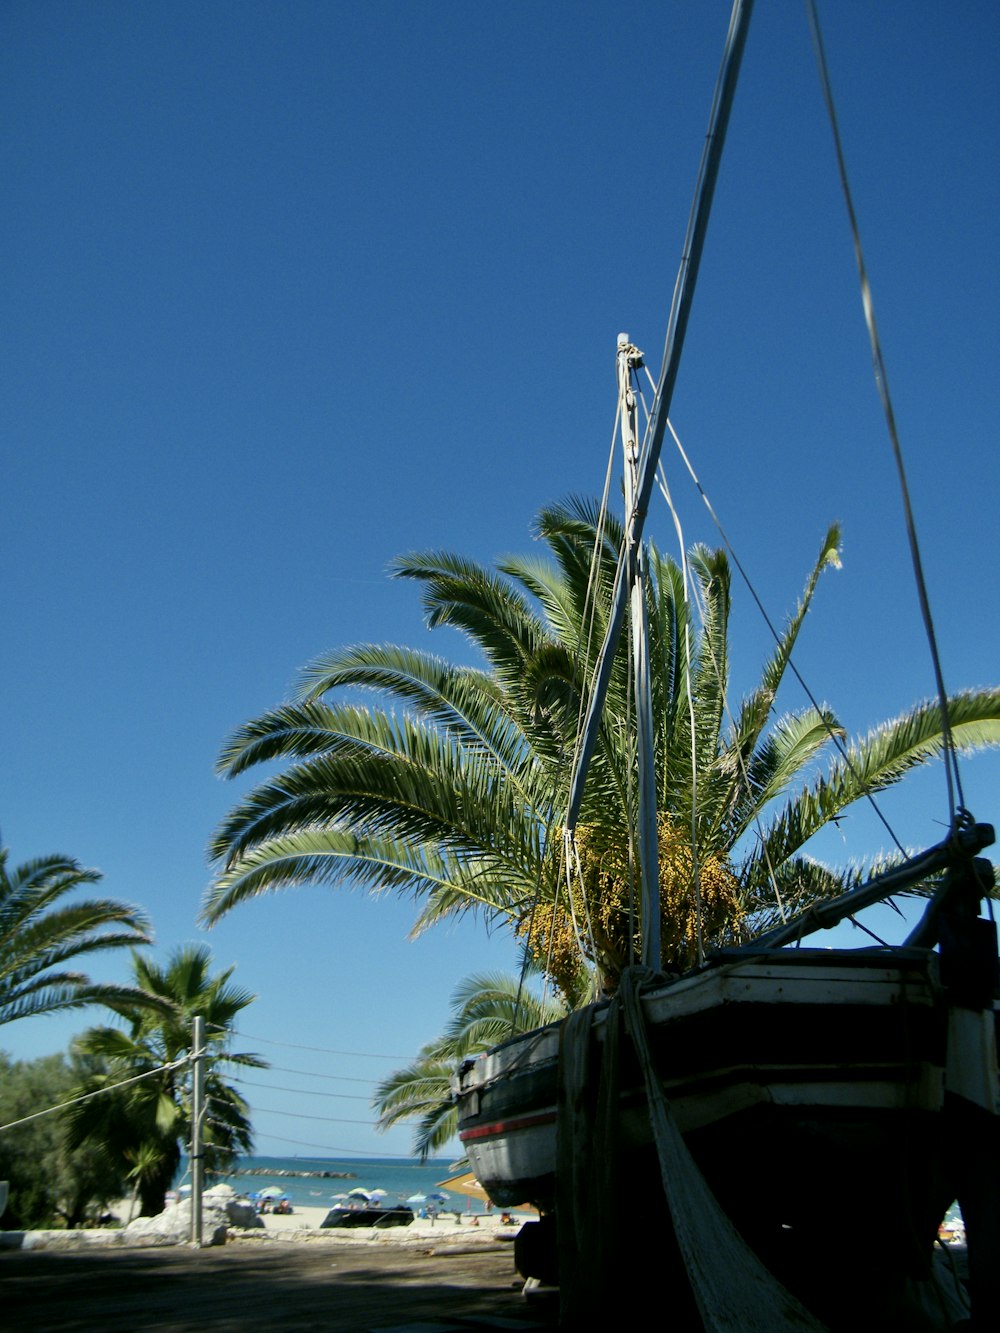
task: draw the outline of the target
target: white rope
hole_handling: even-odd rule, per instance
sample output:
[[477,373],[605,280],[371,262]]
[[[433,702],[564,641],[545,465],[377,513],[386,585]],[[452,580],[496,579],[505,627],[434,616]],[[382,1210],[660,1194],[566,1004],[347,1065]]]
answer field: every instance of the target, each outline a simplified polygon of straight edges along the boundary
[[643,1075],[661,1180],[677,1242],[706,1333],[809,1333],[821,1333],[824,1328],[770,1272],[740,1234],[706,1182],[674,1118],[652,1056],[639,991],[644,977],[635,970],[623,976],[619,996]]
[[189,1055],[177,1060],[122,1081],[79,1096],[6,1124],[0,1126],[0,1132],[28,1123],[72,1106],[131,1085],[163,1072],[174,1070],[192,1062],[193,1056]]
[[[699,964],[704,962],[703,917],[703,899],[701,889],[697,828],[698,790],[697,740],[691,669],[690,612],[686,610],[684,628],[684,676],[688,706],[691,747],[691,845],[693,882],[696,904],[696,934],[697,956]],[[664,470],[661,461],[657,473],[657,480],[672,517],[678,541],[685,609],[689,607],[691,579],[686,547],[681,521],[672,499]],[[695,597],[695,602],[704,626],[705,618],[704,609]]]
[[[662,460],[658,468],[657,480],[674,520],[675,527],[681,542],[682,566],[684,577],[685,599],[688,595],[689,577],[686,548],[681,535],[680,520],[672,500]],[[759,815],[755,815],[753,821],[782,922],[787,919],[785,906],[777,881],[769,851],[765,841]],[[708,639],[707,648],[721,690],[723,686],[721,668],[712,643]],[[741,747],[736,743],[736,755],[742,778],[749,792],[750,781]],[[729,705],[726,691],[722,689],[722,704],[733,735],[736,741],[736,724]],[[694,600],[703,628],[706,620],[706,610],[692,580],[691,585]],[[680,442],[672,423],[668,417],[667,428],[680,449]],[[699,958],[703,957],[699,938]],[[690,658],[688,654],[687,663],[689,671]],[[699,911],[701,906],[699,895]],[[688,688],[690,697],[690,682]]]
[[[609,510],[609,501],[619,424],[619,410],[617,405],[609,450],[604,482],[599,508],[584,605],[589,609],[586,624],[585,642],[579,642],[580,660],[584,663],[590,662],[596,629],[597,603],[596,590],[597,578],[600,565],[600,552],[604,541]],[[575,772],[579,759],[584,719],[594,687],[598,668],[596,663],[586,687],[580,693],[574,750],[571,758],[570,771]],[[624,557],[624,545],[619,554],[619,564]]]
[[[749,592],[765,624],[776,644],[780,644],[780,636],[742,562],[739,558],[683,446],[672,425],[668,422],[669,428],[683,462],[714,523],[726,550]],[[900,854],[906,856],[905,850],[871,792],[866,789],[863,794]],[[787,666],[821,719],[825,716],[817,699],[799,670],[793,658],[789,656]],[[842,740],[827,722],[826,725],[829,737],[847,768],[861,785],[861,779]]]
[[[585,596],[586,615],[585,638],[579,645],[581,662],[590,662],[597,626],[597,583],[610,508],[609,501],[621,421],[621,393],[619,389],[601,499],[599,506]],[[591,954],[596,960],[596,947],[585,881],[583,877],[573,829],[568,828],[568,812],[564,828],[563,851],[567,894],[572,928],[582,960],[586,958],[574,907],[572,893],[574,868],[579,884]],[[586,687],[580,693],[575,741],[570,770],[575,772],[579,759],[584,720],[599,669],[596,662]],[[619,566],[625,558],[628,535],[624,533],[618,559]]]
[[579,857],[579,851],[572,831],[564,830],[564,839],[566,887],[571,922],[581,960],[586,957],[574,906],[572,892],[574,872],[580,887],[584,914],[586,922],[586,931],[592,956],[596,957],[596,947],[586,890]]

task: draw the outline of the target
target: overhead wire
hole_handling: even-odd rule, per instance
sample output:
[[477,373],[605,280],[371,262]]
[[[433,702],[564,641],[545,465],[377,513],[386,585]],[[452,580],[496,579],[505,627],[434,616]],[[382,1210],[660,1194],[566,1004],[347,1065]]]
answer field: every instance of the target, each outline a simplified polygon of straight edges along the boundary
[[254,1104],[253,1109],[254,1114],[273,1114],[291,1118],[312,1120],[326,1123],[360,1125],[370,1128],[376,1128],[376,1122],[368,1120],[361,1120],[348,1118],[320,1116],[274,1108],[264,1107]]
[[287,1073],[333,1081],[344,1081],[365,1084],[371,1086],[376,1080],[345,1075],[324,1073],[312,1071],[285,1067],[269,1063],[267,1069],[274,1072]]
[[359,1100],[370,1103],[371,1098],[358,1094],[348,1094],[290,1087],[271,1083],[264,1083],[246,1079],[240,1076],[230,1077],[228,1081],[243,1087],[253,1087],[298,1094],[304,1096],[351,1100]]
[[233,1036],[252,1041],[299,1050],[303,1050],[342,1057],[404,1061],[410,1060],[413,1056],[393,1054],[351,1051],[307,1045],[258,1036],[249,1033],[233,1031]]
[[[356,1158],[363,1160],[374,1159],[384,1159],[398,1161],[400,1155],[396,1153],[378,1153],[367,1149],[363,1150],[297,1140],[269,1132],[267,1136],[269,1140],[294,1146],[314,1149],[324,1154],[324,1160],[332,1159],[337,1160]],[[400,1169],[421,1170],[418,1164],[405,1162]]]

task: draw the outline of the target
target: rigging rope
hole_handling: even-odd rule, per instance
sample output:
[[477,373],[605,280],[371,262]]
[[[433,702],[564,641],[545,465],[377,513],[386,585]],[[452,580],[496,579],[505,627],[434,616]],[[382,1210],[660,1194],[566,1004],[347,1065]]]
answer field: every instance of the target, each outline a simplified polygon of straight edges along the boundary
[[[742,747],[737,741],[736,724],[729,706],[720,664],[710,637],[702,636],[719,685],[722,704],[734,738],[733,746],[742,780],[747,791],[751,791],[751,783]],[[753,821],[759,846],[765,862],[768,878],[775,896],[782,923],[787,919],[785,905],[778,883],[769,849],[763,833],[759,813],[754,812]],[[686,579],[687,563],[680,526],[680,520],[670,493],[665,471],[661,462],[658,468],[658,478],[659,486],[674,519],[675,528],[681,541]],[[691,586],[694,603],[703,627],[706,620],[706,609],[699,595],[697,587],[693,582]],[[668,427],[673,434],[672,424],[668,421]],[[685,581],[685,593],[687,596],[687,585]]]
[[874,374],[897,469],[907,534],[919,602],[930,651],[938,695],[944,746],[944,758],[951,826],[953,833],[958,824],[970,821],[964,805],[956,750],[951,730],[947,696],[920,553],[904,463],[874,311],[874,302],[863,253],[859,229],[849,182],[815,0],[808,0],[807,6],[823,96],[832,132],[840,180],[849,220],[860,284],[862,305],[871,348]]
[[[600,555],[605,539],[614,466],[618,417],[616,411],[590,561],[584,607],[588,610],[577,641],[577,659],[582,665],[590,661],[597,629],[598,598],[596,594],[600,564]],[[542,833],[537,877],[525,938],[525,946],[511,1026],[511,1035],[515,1035],[525,984],[532,960],[531,943],[535,933],[535,918],[540,903],[545,854],[552,843],[557,785],[566,766],[565,744],[561,743],[561,763],[553,768],[551,795]],[[571,832],[564,823],[560,865],[557,869],[552,914],[553,927],[549,932],[547,966],[543,969],[544,993],[548,992],[551,964],[555,942],[554,927],[564,873],[573,929],[581,959],[585,957],[572,905],[573,857],[579,874],[579,860]],[[568,766],[571,773],[577,764],[582,734],[582,723],[593,685],[590,681],[585,687],[581,682],[573,752]],[[588,931],[592,951],[594,942],[588,906],[584,895]]]
[[[743,564],[732,545],[688,456],[672,423],[668,421],[668,429],[693,482],[708,510],[727,552],[731,558],[775,642],[780,644],[780,636]],[[865,791],[864,795],[899,852],[905,857],[906,852],[870,791]],[[822,719],[824,714],[815,696],[794,662],[793,658],[789,656],[787,666],[803,690],[810,703]],[[861,784],[861,779],[841,739],[830,725],[826,724],[831,739],[848,769]]]
[[[684,631],[683,671],[688,708],[691,748],[691,841],[692,873],[696,910],[696,948],[698,964],[704,963],[704,914],[698,845],[698,766],[696,713],[693,695],[691,661],[690,612],[685,615]],[[690,605],[692,584],[685,539],[680,516],[673,503],[662,464],[658,463],[657,478],[672,517],[677,539],[685,607]],[[646,412],[646,405],[636,376],[636,387],[640,402]],[[695,595],[694,599],[704,625],[704,611]],[[648,369],[644,366],[650,385],[656,386]]]

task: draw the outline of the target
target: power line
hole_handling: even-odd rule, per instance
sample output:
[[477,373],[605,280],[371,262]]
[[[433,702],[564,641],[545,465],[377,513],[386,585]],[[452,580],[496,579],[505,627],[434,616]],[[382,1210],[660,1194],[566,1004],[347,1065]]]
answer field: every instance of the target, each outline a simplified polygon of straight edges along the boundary
[[332,1117],[317,1116],[270,1108],[255,1106],[251,1107],[255,1115],[259,1113],[272,1114],[294,1118],[314,1120],[326,1123],[363,1125],[371,1129],[377,1128],[376,1122]]
[[[303,1147],[317,1150],[328,1155],[324,1158],[315,1160],[342,1160],[352,1158],[393,1160],[401,1163],[400,1169],[420,1170],[420,1164],[409,1161],[406,1154],[392,1153],[379,1153],[364,1149],[335,1147],[330,1145],[307,1142],[269,1133],[267,1136],[269,1140],[297,1147]],[[442,1170],[450,1170],[450,1165],[453,1159],[442,1159]]]
[[280,1041],[242,1032],[238,1033],[232,1035],[251,1041],[262,1042],[266,1044],[339,1056],[390,1060],[397,1061],[408,1061],[413,1059],[413,1055],[401,1055],[366,1052],[349,1051],[305,1045]]
[[228,1081],[245,1086],[262,1088],[300,1094],[306,1096],[358,1100],[369,1102],[371,1098],[357,1094],[347,1094],[287,1087],[268,1083],[262,1083],[237,1077],[233,1077]]
[[267,1069],[279,1072],[290,1073],[320,1079],[355,1082],[369,1085],[373,1084],[374,1080],[342,1075],[321,1073],[273,1065],[269,1064]]

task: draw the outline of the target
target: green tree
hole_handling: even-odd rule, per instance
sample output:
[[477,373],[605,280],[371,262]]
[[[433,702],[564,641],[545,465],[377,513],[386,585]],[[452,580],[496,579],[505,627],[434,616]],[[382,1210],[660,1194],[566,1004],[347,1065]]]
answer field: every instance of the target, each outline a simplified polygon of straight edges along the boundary
[[374,1102],[379,1115],[378,1128],[383,1131],[405,1120],[417,1120],[413,1151],[424,1161],[430,1153],[443,1149],[457,1132],[457,1111],[451,1099],[451,1077],[463,1060],[477,1056],[503,1039],[565,1018],[567,1006],[558,1000],[545,1001],[523,988],[517,976],[495,973],[472,976],[461,983],[452,997],[453,1015],[443,1035],[424,1046],[411,1064],[389,1075],[375,1089]]
[[0,1023],[82,1006],[137,998],[129,988],[92,982],[84,972],[65,969],[65,963],[95,951],[147,944],[151,939],[147,917],[138,909],[110,899],[62,900],[79,888],[99,882],[100,872],[83,868],[73,859],[53,855],[10,868],[8,848],[0,848]]
[[76,1039],[75,1052],[95,1063],[77,1093],[98,1092],[138,1076],[138,1081],[83,1102],[72,1113],[71,1143],[95,1142],[113,1170],[123,1173],[138,1195],[141,1216],[160,1213],[181,1161],[182,1147],[191,1137],[191,1065],[193,1018],[200,1015],[205,1021],[207,1068],[205,1083],[207,1113],[202,1134],[207,1174],[226,1172],[237,1156],[252,1150],[252,1132],[247,1104],[223,1071],[228,1067],[266,1067],[260,1056],[230,1050],[232,1023],[255,996],[231,983],[233,967],[212,976],[210,951],[204,946],[186,946],[171,954],[165,968],[135,954],[132,962],[137,989],[157,1002],[159,1008],[125,1003],[114,1005],[125,1025],[92,1027]]
[[[421,585],[428,624],[457,628],[481,656],[483,667],[460,666],[404,647],[364,645],[333,652],[307,668],[296,699],[241,727],[224,747],[219,768],[232,777],[261,764],[285,766],[237,804],[217,833],[212,850],[221,867],[203,907],[209,922],[257,894],[307,882],[348,884],[412,895],[421,904],[414,931],[468,910],[513,928],[568,994],[578,985],[579,948],[609,985],[637,946],[628,851],[634,765],[627,644],[618,652],[577,829],[585,903],[563,891],[561,818],[584,695],[608,616],[622,531],[584,502],[544,509],[537,525],[550,557],[507,557],[493,570],[449,553],[400,559],[394,572]],[[826,706],[778,714],[777,694],[822,572],[839,563],[839,531],[833,527],[756,687],[730,711],[730,567],[724,552],[697,547],[688,557],[694,595],[687,599],[682,568],[651,547],[647,588],[666,965],[684,966],[694,951],[696,923],[707,946],[750,936],[771,924],[779,908],[841,891],[864,867],[832,872],[805,855],[809,838],[867,793],[877,793],[941,752],[942,734],[937,703],[924,703],[847,746],[848,760],[830,754],[845,730]],[[953,737],[963,750],[1000,742],[1000,689],[960,693],[950,700]],[[370,707],[358,703],[359,690],[378,696]]]
[[[0,1226],[10,1229],[73,1227],[96,1221],[123,1192],[123,1178],[111,1171],[91,1144],[83,1143],[71,1148],[66,1140],[66,1112],[56,1112],[0,1132],[0,1178],[8,1180],[11,1194]],[[60,1054],[29,1061],[15,1061],[0,1052],[0,1125],[8,1125],[69,1100],[82,1071]]]

